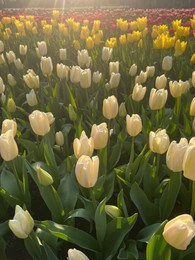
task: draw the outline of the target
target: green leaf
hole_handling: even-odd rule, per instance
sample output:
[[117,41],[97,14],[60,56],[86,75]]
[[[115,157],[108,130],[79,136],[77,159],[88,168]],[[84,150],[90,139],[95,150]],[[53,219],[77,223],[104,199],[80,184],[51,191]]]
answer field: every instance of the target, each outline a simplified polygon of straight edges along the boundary
[[0,259],[3,260],[7,260],[7,258],[5,252],[6,245],[5,242],[1,236],[0,239]]
[[120,210],[121,208],[121,210],[125,216],[126,218],[128,215],[128,213],[126,205],[124,198],[124,193],[122,188],[118,195],[117,200],[117,205]]
[[97,240],[93,237],[87,233],[72,226],[60,225],[54,222],[50,221],[43,221],[41,222],[37,222],[37,226],[40,228],[48,230],[51,234],[66,241],[68,241],[81,247],[92,251],[97,252],[99,251]]
[[8,203],[12,208],[15,208],[16,205],[18,205],[22,206],[23,202],[17,198],[9,194],[7,191],[0,187],[0,196],[2,196]]
[[104,200],[100,202],[96,210],[95,215],[95,219],[96,233],[97,239],[100,246],[102,246],[103,241],[106,233],[106,228],[107,224],[106,219],[105,207],[106,201],[106,197]]
[[3,236],[9,232],[8,220],[6,221],[5,222],[0,224],[0,236]]
[[46,254],[47,256],[47,260],[59,260],[56,255],[55,255],[53,251],[50,247],[51,246],[47,245],[47,243],[43,242],[43,246]]
[[[11,195],[16,197],[19,198],[21,194],[20,193],[17,183],[15,175],[9,171],[5,169],[3,169],[2,174],[1,172],[0,179],[1,187],[7,191],[7,193],[11,194]],[[21,184],[20,180],[18,180],[20,184]]]
[[76,209],[69,212],[68,216],[66,217],[65,221],[72,218],[82,218],[88,221],[89,222],[93,221],[92,220],[91,215],[90,215],[88,210],[83,208],[79,208],[81,209]]
[[124,247],[120,249],[119,253],[117,257],[118,260],[135,260],[139,258],[139,255],[137,247],[136,242],[135,240],[129,240],[128,243],[128,245],[124,245]]
[[143,242],[148,243],[151,237],[158,231],[161,224],[162,223],[157,223],[150,225],[140,230],[137,235],[136,239],[139,241]]
[[47,164],[52,170],[52,176],[54,179],[54,180],[58,177],[57,174],[57,166],[54,153],[52,147],[51,149],[51,145],[47,143],[44,142],[44,146],[43,144],[44,150],[44,157]]
[[121,155],[123,145],[122,142],[118,141],[117,142],[111,149],[111,152],[109,158],[109,168],[112,169],[115,167],[119,160]]
[[39,260],[43,260],[41,249],[41,245],[39,241],[38,236],[34,233],[36,232],[32,231],[29,236],[25,239],[24,240],[25,247],[26,249],[33,259]]

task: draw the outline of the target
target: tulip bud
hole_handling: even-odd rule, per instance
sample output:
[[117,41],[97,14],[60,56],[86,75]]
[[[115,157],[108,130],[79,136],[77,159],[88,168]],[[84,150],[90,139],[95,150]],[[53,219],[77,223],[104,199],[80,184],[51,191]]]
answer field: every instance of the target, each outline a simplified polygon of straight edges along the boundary
[[0,52],[1,54],[4,50],[4,45],[3,41],[0,40]]
[[122,102],[119,107],[119,116],[123,118],[124,117],[127,115],[126,107],[125,106],[125,102]]
[[58,64],[56,65],[57,71],[57,75],[60,79],[64,79],[68,80],[69,71],[69,67],[68,66],[61,63],[62,64]]
[[19,205],[16,205],[15,210],[15,214],[13,220],[9,220],[9,224],[8,222],[9,227],[16,237],[23,239],[27,238],[30,233],[32,232],[34,225],[34,221],[33,219],[27,210],[24,211]]
[[110,217],[114,219],[115,218],[121,217],[122,215],[122,214],[121,210],[117,207],[113,205],[105,205],[105,211]]
[[13,75],[12,74],[8,74],[7,76],[8,84],[12,87],[14,87],[17,83]]
[[4,105],[6,102],[6,96],[3,92],[1,95],[0,101],[1,100],[2,105]]
[[79,250],[76,250],[75,248],[73,249],[69,249],[68,252],[68,260],[89,260],[89,259],[84,253]]
[[174,247],[175,248],[181,250],[186,250],[192,239],[195,235],[195,227],[193,219],[191,215],[185,214],[183,214],[176,217],[168,222],[167,223],[164,228],[163,235],[163,236],[167,243]]
[[59,49],[59,57],[61,61],[63,61],[67,59],[67,52],[66,48],[64,49]]
[[95,156],[91,158],[90,157],[86,155],[82,155],[78,160],[76,164],[75,171],[76,177],[78,182],[82,187],[89,188],[93,187],[96,183],[98,178],[99,166],[99,160],[98,156]]
[[132,99],[137,102],[141,101],[144,97],[146,92],[146,87],[142,87],[142,85],[139,85],[138,83],[136,84],[135,85],[133,89],[132,95]]
[[155,81],[155,85],[157,89],[164,89],[166,87],[167,81],[167,76],[166,78],[165,74],[160,75],[162,76],[157,76]]
[[51,112],[48,112],[46,113],[49,123],[50,126],[55,120],[55,119],[52,113]]
[[168,168],[174,172],[179,172],[183,170],[182,165],[185,152],[188,146],[188,142],[186,138],[181,138],[179,143],[176,143],[176,141],[172,141],[170,144],[166,154],[166,163]]
[[0,135],[0,153],[2,158],[6,161],[10,161],[16,158],[18,154],[18,147],[14,139],[13,132],[11,129]]
[[118,102],[115,96],[111,95],[113,96],[110,96],[106,99],[104,99],[103,104],[103,113],[104,117],[110,120],[110,119],[114,119],[117,116],[118,112]]
[[83,67],[89,68],[91,61],[91,57],[89,55],[87,50],[86,49],[79,51],[78,49],[78,57],[77,55],[78,64],[81,68],[85,68]]
[[38,102],[34,89],[33,89],[29,92],[31,93],[26,94],[26,99],[29,106],[35,106],[39,103]]
[[126,125],[128,134],[133,137],[138,135],[142,130],[142,122],[140,116],[137,114],[133,114],[132,116],[128,115],[126,117]]
[[8,61],[9,65],[10,64],[14,62],[15,59],[16,61],[16,56],[14,52],[12,51],[8,51],[10,52],[6,52],[6,57]]
[[106,147],[108,140],[108,130],[107,125],[106,123],[102,123],[98,125],[94,124],[92,127],[91,132],[91,137],[93,138],[94,142],[94,148],[98,150],[98,149],[102,149]]
[[43,57],[42,55],[41,59],[41,63],[40,64],[41,70],[44,76],[49,76],[51,75],[53,70],[53,66],[51,57]]
[[192,74],[192,86],[195,87],[195,71],[193,71]]
[[190,113],[189,111],[190,116],[195,116],[195,97],[194,97],[191,102],[190,107]]
[[83,155],[85,155],[92,156],[94,149],[94,141],[92,137],[88,138],[86,135],[85,131],[82,131],[80,138],[81,139],[76,138],[74,139],[73,146],[74,154],[77,159]]
[[137,66],[138,65],[134,64],[130,67],[129,71],[129,75],[132,77],[136,76],[137,72]]
[[5,90],[5,86],[3,81],[1,77],[0,78],[0,94],[2,94]]
[[104,62],[108,62],[110,58],[112,53],[112,49],[108,47],[103,47],[102,50],[102,59]]
[[4,53],[0,54],[0,65],[5,64],[6,63],[5,58],[3,54]]
[[72,66],[71,70],[70,71],[70,80],[72,83],[76,83],[75,84],[80,82],[80,78],[81,68],[78,66]]
[[146,82],[147,78],[147,72],[144,72],[142,70],[138,76],[136,76],[135,81],[135,83],[142,84],[144,84]]
[[64,136],[62,132],[60,131],[58,132],[56,132],[55,136],[55,140],[57,145],[62,146],[64,145]]
[[151,151],[158,154],[162,154],[166,152],[168,149],[170,143],[169,138],[169,136],[167,134],[165,129],[161,130],[162,129],[159,129],[155,132],[151,131],[149,134],[149,146]]
[[172,63],[173,61],[172,56],[166,56],[163,58],[162,65],[162,70],[166,71],[170,71],[172,68]]
[[23,78],[27,86],[32,89],[36,89],[39,88],[40,84],[39,80],[39,76],[35,74],[33,70],[28,70],[28,73],[25,75],[23,75]]
[[92,79],[95,84],[98,84],[100,81],[102,77],[102,73],[101,73],[98,71],[94,72],[93,73],[93,78]]
[[192,124],[192,128],[194,132],[195,130],[195,118],[194,118]]
[[195,181],[194,167],[195,165],[195,144],[193,143],[194,144],[190,144],[185,153],[183,161],[183,173],[184,177],[185,177],[191,180]]
[[19,58],[15,60],[14,59],[14,64],[17,70],[22,70],[24,66]]
[[44,186],[48,186],[52,184],[53,183],[53,179],[51,175],[46,171],[40,167],[37,167],[36,170],[37,177],[40,184]]
[[75,111],[74,110],[73,106],[70,104],[69,103],[68,110],[70,120],[75,121],[77,119],[77,115]]
[[15,134],[16,136],[17,128],[17,124],[14,120],[6,119],[2,122],[2,128],[1,133],[3,134],[7,132],[9,130],[11,130],[14,138]]
[[151,110],[156,110],[160,109],[164,107],[167,100],[168,92],[167,90],[161,89],[157,90],[153,88],[152,87],[150,94],[149,101],[149,105]]
[[49,132],[50,130],[50,125],[47,114],[38,110],[34,110],[29,116],[29,118],[30,124],[34,133],[38,135],[43,136]]
[[38,48],[38,50],[40,57],[43,56],[47,55],[47,45],[45,41],[40,41],[42,42],[37,42]]
[[148,78],[152,78],[154,76],[155,72],[155,67],[153,66],[147,66],[146,68],[147,76]]
[[121,76],[120,73],[116,73],[112,72],[111,75],[109,83],[109,87],[110,89],[117,88],[119,85]]
[[16,109],[16,105],[13,99],[11,98],[9,98],[7,102],[7,110],[11,113],[15,113]]
[[169,83],[169,87],[171,95],[175,98],[179,97],[184,94],[189,90],[190,86],[189,82],[187,81],[184,82],[184,81],[179,80],[179,82],[175,81],[174,82],[170,81]]
[[109,74],[111,75],[113,73],[119,73],[119,61],[115,61],[117,62],[110,62],[109,65]]
[[84,69],[86,70],[81,70],[80,77],[80,84],[81,88],[89,88],[91,85],[91,70],[89,69]]
[[21,45],[20,43],[19,47],[19,51],[20,55],[25,56],[27,52],[27,45]]

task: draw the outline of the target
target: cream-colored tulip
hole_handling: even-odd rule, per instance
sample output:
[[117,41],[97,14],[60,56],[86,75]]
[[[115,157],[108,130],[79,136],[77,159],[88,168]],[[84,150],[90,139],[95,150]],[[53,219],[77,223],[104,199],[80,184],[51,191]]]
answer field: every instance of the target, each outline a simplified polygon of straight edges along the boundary
[[144,84],[147,80],[147,72],[141,71],[139,75],[137,77],[136,75],[135,81],[135,85],[136,83],[140,84]]
[[117,88],[119,85],[121,76],[120,73],[116,73],[112,72],[110,78],[109,83],[109,87],[110,89]]
[[2,65],[6,63],[5,58],[3,53],[1,54],[0,55],[0,65]]
[[107,125],[106,123],[102,123],[98,125],[94,124],[92,127],[91,132],[91,137],[93,138],[94,142],[94,148],[98,150],[98,149],[102,149],[106,147],[108,140],[108,130]]
[[91,85],[91,70],[88,68],[89,69],[81,70],[80,77],[80,84],[81,88],[89,88]]
[[170,81],[169,83],[169,87],[171,95],[175,98],[179,97],[184,94],[187,93],[190,87],[189,81],[184,81],[181,80],[177,81]]
[[115,61],[117,62],[109,62],[109,74],[111,75],[113,73],[119,73],[119,61]]
[[143,87],[140,83],[140,86],[137,82],[137,85],[136,83],[133,89],[132,95],[132,99],[137,102],[141,101],[144,97],[146,92],[146,87]]
[[64,136],[62,132],[63,131],[58,131],[57,133],[56,131],[55,137],[55,141],[57,145],[62,146],[64,145]]
[[75,84],[80,82],[80,80],[81,68],[78,66],[72,66],[72,68],[70,70],[70,81]]
[[69,72],[69,68],[68,66],[63,64],[63,63],[59,64],[56,65],[57,75],[60,79],[64,79],[68,80]]
[[46,171],[40,167],[39,166],[36,168],[36,172],[39,183],[44,186],[48,186],[52,184],[53,183],[53,179],[51,175]]
[[43,56],[47,55],[47,45],[45,41],[40,41],[42,42],[37,42],[39,55],[40,57]]
[[147,76],[148,78],[152,78],[154,76],[155,72],[155,66],[147,66],[146,68]]
[[7,132],[9,130],[11,130],[14,138],[15,134],[16,136],[17,130],[17,124],[14,120],[6,119],[2,122],[2,126],[1,133],[3,134]]
[[103,47],[102,50],[102,59],[104,62],[108,62],[111,56],[112,52],[112,48],[107,47]]
[[149,134],[149,146],[151,151],[158,154],[164,154],[168,149],[170,143],[169,136],[167,134],[165,129],[159,129],[155,132],[151,131]]
[[191,102],[190,106],[190,110],[189,114],[192,116],[195,116],[195,97],[194,97]]
[[0,153],[2,158],[6,161],[10,161],[14,159],[18,156],[18,147],[15,140],[13,135],[13,131],[11,129],[0,135]]
[[103,104],[103,113],[104,117],[110,120],[110,119],[114,119],[117,116],[118,112],[118,102],[115,96],[113,95],[111,96],[110,96],[106,99],[104,99]]
[[133,137],[137,136],[142,130],[142,122],[141,117],[137,114],[132,114],[132,116],[128,115],[126,117],[126,126],[128,134]]
[[1,77],[0,78],[0,94],[2,94],[5,90],[5,86],[3,81]]
[[46,114],[50,125],[55,121],[55,118],[51,112],[47,112]]
[[14,64],[17,70],[22,70],[24,66],[23,63],[22,63],[20,58],[19,58],[15,60],[14,59]]
[[12,87],[14,87],[17,83],[14,76],[12,74],[8,74],[7,76],[8,84]]
[[59,49],[59,57],[61,61],[65,61],[67,58],[67,52],[66,48],[63,48]]
[[87,50],[85,49],[81,50],[82,51],[78,50],[77,58],[78,64],[81,68],[89,68],[89,67],[91,63],[91,57],[89,55]]
[[41,58],[41,62],[40,64],[41,70],[44,76],[49,76],[51,75],[53,70],[53,66],[51,57],[46,57],[42,56]]
[[163,58],[162,65],[162,69],[165,71],[170,71],[172,68],[173,59],[172,56],[166,56]]
[[78,182],[82,187],[89,188],[93,187],[96,183],[98,178],[99,166],[99,157],[97,156],[95,156],[91,158],[90,157],[86,155],[82,155],[78,160],[76,164],[75,171],[76,177]]
[[4,50],[4,44],[2,40],[0,40],[0,52],[1,54]]
[[68,252],[68,260],[89,260],[89,258],[82,252],[81,251],[74,248],[75,249],[69,249]]
[[50,130],[50,125],[47,114],[38,110],[34,110],[29,116],[30,126],[31,124],[32,130],[33,130],[35,134],[42,136],[46,135]]
[[26,95],[26,100],[29,106],[33,106],[32,107],[37,105],[38,103],[38,102],[34,89],[33,89],[27,94]]
[[100,81],[102,77],[102,73],[101,73],[98,71],[94,72],[93,71],[93,75],[92,79],[95,84],[98,84]]
[[183,173],[184,177],[185,177],[191,180],[195,181],[195,174],[194,170],[195,164],[195,142],[194,144],[190,144],[187,149],[184,155],[183,162]]
[[195,87],[195,71],[193,71],[192,74],[192,86]]
[[26,75],[23,75],[23,79],[28,87],[31,89],[36,89],[40,87],[40,85],[39,76],[35,74],[33,70],[28,70]]
[[158,110],[163,108],[164,107],[167,100],[168,95],[168,91],[164,89],[161,89],[157,90],[154,88],[152,88],[150,94],[149,101],[149,105],[151,110]]
[[166,224],[164,228],[163,235],[163,236],[167,243],[171,245],[173,247],[180,250],[186,250],[191,241],[195,235],[195,227],[193,219],[191,215],[186,214],[182,214],[174,218],[168,222]]
[[10,52],[6,52],[6,57],[9,64],[13,63],[14,61],[15,59],[16,61],[16,56],[14,52],[12,51],[8,51]]
[[20,55],[25,56],[27,52],[27,47],[28,49],[27,45],[21,45],[20,43],[19,47],[19,51]]
[[19,205],[16,205],[15,210],[15,214],[13,219],[8,221],[10,222],[8,223],[9,227],[16,237],[23,239],[27,238],[32,231],[34,226],[34,221],[33,219],[27,210],[23,210]]
[[178,144],[176,141],[172,141],[170,144],[166,154],[166,163],[168,168],[174,172],[178,172],[182,171],[183,167],[183,165],[182,167],[184,155],[188,146],[188,142],[186,138],[181,138]]
[[94,141],[92,137],[88,138],[85,132],[86,131],[82,131],[80,138],[81,139],[75,138],[73,142],[73,146],[74,154],[77,159],[83,155],[92,156],[94,149]]
[[130,67],[129,71],[129,75],[132,77],[136,76],[137,72],[137,66],[138,65],[134,64]]
[[162,76],[157,76],[155,82],[155,87],[158,89],[162,89],[166,88],[167,82],[167,76],[166,78],[165,74],[160,75]]

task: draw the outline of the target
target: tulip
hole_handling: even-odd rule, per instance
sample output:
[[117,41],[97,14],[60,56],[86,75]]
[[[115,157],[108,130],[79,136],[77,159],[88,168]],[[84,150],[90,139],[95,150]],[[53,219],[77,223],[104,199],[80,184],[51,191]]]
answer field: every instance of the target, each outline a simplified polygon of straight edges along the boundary
[[166,224],[164,228],[163,235],[163,236],[167,243],[174,247],[175,248],[181,250],[186,250],[191,241],[195,235],[195,227],[193,219],[191,215],[186,214],[182,214],[174,218],[168,222]]
[[70,120],[75,121],[77,119],[77,115],[75,111],[74,110],[73,106],[70,104],[69,104],[68,108],[68,112]]
[[133,89],[132,95],[132,99],[137,102],[141,101],[144,97],[146,92],[146,87],[143,87],[141,84],[140,86],[137,82],[137,85],[136,83]]
[[151,131],[149,134],[149,146],[151,151],[158,154],[162,154],[166,152],[168,149],[170,143],[169,136],[167,134],[165,129],[159,129],[155,132]]
[[94,72],[93,71],[93,75],[92,79],[95,84],[98,84],[100,81],[102,77],[102,73],[101,73],[98,71]]
[[82,68],[86,67],[89,68],[91,61],[91,57],[89,55],[87,50],[85,49],[80,51],[78,50],[77,62],[78,60],[78,65]]
[[3,93],[2,92],[0,99],[2,104],[4,105],[6,102],[6,95]]
[[61,61],[63,61],[67,59],[67,51],[65,47],[64,49],[62,48],[60,49],[59,50],[59,57]]
[[181,138],[178,144],[176,141],[172,141],[170,144],[166,154],[166,163],[168,168],[174,172],[178,172],[182,171],[183,167],[182,166],[184,155],[188,146],[188,142],[186,138]]
[[19,205],[16,205],[15,210],[15,214],[13,220],[9,220],[9,224],[8,222],[9,227],[16,237],[23,239],[27,238],[30,233],[32,232],[34,225],[34,221],[33,219],[27,210],[24,211]]
[[166,87],[167,81],[167,76],[166,78],[165,74],[160,75],[162,76],[157,76],[155,82],[155,87],[158,89],[164,89]]
[[119,116],[123,118],[124,117],[127,115],[126,106],[125,107],[125,102],[122,102],[119,107]]
[[185,177],[191,180],[195,181],[194,166],[195,168],[195,142],[194,144],[190,144],[186,151],[184,155],[183,162],[183,173],[184,177]]
[[122,214],[121,210],[117,207],[113,205],[105,205],[105,210],[106,214],[108,214],[111,218],[115,219],[113,218],[117,218],[122,216]]
[[34,133],[38,135],[43,136],[49,132],[50,130],[50,125],[47,114],[38,110],[34,110],[29,116],[29,118],[30,124]]
[[184,81],[186,82],[179,80],[179,82],[175,81],[170,81],[169,83],[169,87],[171,95],[175,98],[179,97],[184,94],[189,90],[190,86],[188,81]]
[[4,50],[4,45],[3,41],[0,40],[0,52],[1,54]]
[[14,139],[13,132],[13,130],[11,129],[0,135],[0,153],[2,158],[6,161],[10,161],[16,158],[18,154],[18,147]]
[[62,146],[64,145],[64,136],[62,132],[63,131],[60,131],[56,132],[55,136],[55,140],[57,145]]
[[76,83],[75,84],[80,82],[80,80],[81,68],[78,66],[72,66],[71,70],[70,71],[70,80],[72,83]]
[[119,61],[115,61],[117,62],[110,62],[109,65],[109,74],[111,75],[113,73],[119,73]]
[[22,70],[24,66],[19,58],[15,60],[14,59],[14,64],[17,70]]
[[52,184],[53,183],[53,179],[51,175],[46,171],[40,167],[37,167],[36,170],[37,177],[40,184],[44,186],[48,186]]
[[91,85],[91,70],[89,69],[84,69],[86,70],[81,70],[80,79],[80,84],[81,88],[89,88]]
[[6,119],[2,122],[2,126],[1,133],[3,134],[7,132],[9,130],[11,130],[14,138],[15,134],[16,136],[17,128],[17,124],[14,120]]
[[94,148],[98,150],[98,149],[102,149],[106,147],[108,140],[108,130],[107,125],[106,123],[102,123],[98,125],[94,124],[93,125],[91,131],[91,137],[93,138],[94,142]]
[[139,115],[137,114],[133,114],[132,116],[128,115],[126,117],[126,126],[128,134],[133,137],[137,136],[142,130],[142,121]]
[[68,260],[89,260],[89,259],[84,253],[79,250],[76,250],[75,248],[73,249],[69,249],[68,252]]
[[150,94],[149,101],[149,105],[151,110],[157,110],[163,108],[167,100],[168,92],[167,90],[161,89],[157,90],[153,88],[152,87]]
[[50,126],[55,120],[55,119],[52,113],[51,112],[48,112],[46,113],[49,123]]
[[98,176],[99,168],[99,160],[98,156],[95,156],[91,158],[90,157],[86,155],[82,155],[78,160],[76,164],[75,171],[76,177],[78,182],[82,187],[89,188],[93,187],[96,184]]
[[12,51],[8,51],[10,52],[6,52],[6,57],[8,61],[9,65],[10,64],[14,62],[15,59],[16,61],[16,56],[14,52]]
[[25,56],[27,52],[27,45],[21,45],[20,43],[19,47],[19,51],[20,55]]
[[5,90],[5,86],[3,81],[1,77],[0,78],[0,94],[2,94]]
[[69,67],[68,66],[61,63],[62,64],[58,64],[56,65],[57,71],[57,75],[60,79],[64,79],[68,80],[69,71]]
[[153,66],[147,66],[146,68],[147,76],[148,78],[152,78],[154,76],[155,72],[155,67]]
[[53,70],[53,66],[51,57],[43,57],[42,55],[41,59],[41,63],[40,64],[41,70],[44,76],[49,76],[51,75]]
[[146,82],[147,78],[147,72],[144,72],[142,70],[138,76],[136,76],[135,81],[135,83],[142,84]]
[[137,72],[137,66],[138,65],[134,64],[130,67],[129,71],[129,75],[132,77],[136,76]]
[[14,98],[9,98],[7,102],[7,108],[10,113],[15,113],[16,109],[16,105],[13,99]]
[[116,73],[112,72],[111,75],[109,83],[109,87],[110,89],[117,88],[119,85],[121,76],[120,73]]
[[192,86],[195,87],[195,71],[193,71],[192,74]]
[[108,47],[103,47],[102,50],[102,59],[104,62],[108,62],[110,58],[112,53],[112,49]]
[[0,65],[5,64],[6,63],[5,58],[3,54],[4,53],[0,54]]
[[39,76],[35,74],[33,70],[28,70],[28,73],[25,75],[23,75],[23,78],[27,86],[32,89],[36,89],[40,87]]
[[37,42],[38,48],[38,50],[40,57],[43,56],[47,55],[47,45],[45,41],[40,41],[42,42]]
[[88,138],[86,135],[85,131],[82,131],[80,138],[81,139],[75,138],[73,142],[73,146],[74,154],[77,159],[83,155],[92,156],[94,149],[94,141],[92,137]]
[[166,56],[163,58],[162,65],[162,69],[165,71],[170,71],[172,68],[172,63],[173,61],[172,56]]
[[195,97],[194,97],[191,102],[190,106],[190,110],[189,114],[192,116],[195,116]]
[[7,76],[8,84],[12,87],[14,87],[17,83],[13,75],[12,74],[8,74]]
[[106,99],[104,99],[103,104],[103,113],[104,117],[110,120],[110,119],[114,119],[117,116],[118,112],[118,102],[115,96],[111,95],[113,96],[110,96]]
[[29,106],[35,106],[39,103],[38,102],[34,89],[33,89],[29,92],[31,93],[26,94],[26,99]]
[[195,130],[195,118],[194,118],[192,124],[192,128],[194,132]]

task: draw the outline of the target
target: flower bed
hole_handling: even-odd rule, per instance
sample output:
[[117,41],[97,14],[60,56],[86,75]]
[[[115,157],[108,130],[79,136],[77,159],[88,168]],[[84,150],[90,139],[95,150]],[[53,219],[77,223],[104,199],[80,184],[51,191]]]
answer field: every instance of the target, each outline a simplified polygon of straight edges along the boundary
[[195,178],[194,171],[195,143],[194,139],[195,125],[195,55],[194,51],[195,43],[195,9],[180,10],[104,9],[92,9],[79,10],[71,9],[64,11],[45,9],[7,10],[1,13],[0,30],[0,98],[1,106],[0,123],[1,127],[0,146],[0,256],[12,259],[18,254],[21,259],[66,259],[115,259],[192,259],[195,253],[194,241],[195,227],[193,220],[195,212]]

